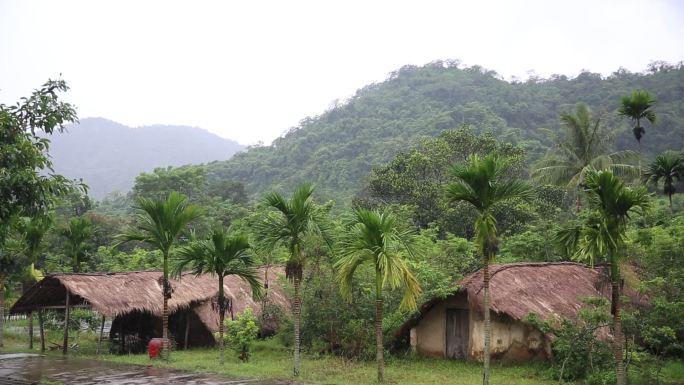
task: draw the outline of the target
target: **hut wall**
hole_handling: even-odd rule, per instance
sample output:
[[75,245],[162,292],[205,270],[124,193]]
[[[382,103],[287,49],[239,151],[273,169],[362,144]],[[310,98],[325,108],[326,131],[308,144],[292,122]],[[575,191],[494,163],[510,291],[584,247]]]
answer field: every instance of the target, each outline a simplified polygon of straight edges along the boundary
[[[491,349],[492,359],[507,362],[520,362],[535,359],[545,359],[550,357],[550,341],[537,329],[530,325],[514,320],[509,317],[491,312]],[[437,304],[425,314],[417,325],[410,332],[410,340],[412,348],[419,354],[424,356],[446,358],[446,337],[447,309],[469,309],[466,294],[462,292]],[[469,326],[468,359],[474,361],[482,361],[484,348],[484,319],[482,313],[470,310],[469,315]]]
[[[522,362],[537,359],[545,359],[550,357],[550,343],[543,333],[533,326],[514,320],[507,316],[491,312],[491,351],[492,359],[507,362]],[[482,361],[484,353],[484,318],[482,314],[472,311],[471,316],[469,360]]]
[[425,314],[421,320],[411,331],[412,336],[411,341],[412,346],[420,355],[435,357],[446,357],[446,317],[447,309],[469,309],[465,294],[459,294],[437,304]]

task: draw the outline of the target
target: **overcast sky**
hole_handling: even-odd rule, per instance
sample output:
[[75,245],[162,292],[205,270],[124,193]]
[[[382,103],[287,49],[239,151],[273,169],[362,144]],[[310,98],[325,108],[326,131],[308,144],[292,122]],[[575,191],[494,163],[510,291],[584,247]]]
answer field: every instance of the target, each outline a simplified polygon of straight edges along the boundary
[[77,105],[80,118],[101,116],[132,126],[155,124],[178,124],[198,126],[244,144],[269,143],[304,117],[320,114],[336,99],[344,100],[368,83],[382,81],[392,71],[406,64],[420,65],[439,59],[459,59],[469,65],[477,64],[504,75],[525,78],[530,70],[543,77],[555,73],[575,75],[584,68],[607,75],[622,66],[633,71],[643,71],[651,60],[684,61],[684,0],[460,1],[282,1],[113,1],[0,0],[0,102],[12,103],[48,79],[62,75],[72,88],[67,99]]

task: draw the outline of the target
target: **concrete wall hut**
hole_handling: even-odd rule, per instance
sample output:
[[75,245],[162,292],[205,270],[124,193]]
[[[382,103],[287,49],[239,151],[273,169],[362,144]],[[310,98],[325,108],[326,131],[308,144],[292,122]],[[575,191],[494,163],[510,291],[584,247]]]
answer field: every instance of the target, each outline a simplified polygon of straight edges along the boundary
[[[102,315],[102,324],[107,316],[112,321],[109,336],[111,351],[122,353],[144,351],[150,338],[162,337],[162,292],[160,271],[139,271],[114,273],[60,273],[48,275],[29,289],[10,309],[11,314],[31,313],[49,309],[84,308],[92,309]],[[199,275],[185,273],[178,279],[171,279],[172,296],[169,302],[169,327],[170,337],[178,348],[214,345],[215,341],[213,333],[218,331],[219,319],[217,310],[218,278],[212,275]],[[232,319],[250,306],[258,318],[262,313],[262,303],[253,301],[250,286],[237,277],[229,276],[224,279],[225,296],[228,302],[225,319]],[[260,267],[260,274],[268,285],[268,303],[273,304],[285,311],[289,308],[289,303],[282,289],[278,284],[278,277],[285,274],[283,267]],[[267,318],[262,333],[274,332],[278,326],[278,319]]]
[[[491,276],[491,351],[493,359],[510,362],[517,362],[535,359],[546,359],[551,355],[550,338],[533,326],[525,322],[525,318],[533,312],[543,319],[555,318],[574,318],[578,310],[585,305],[583,299],[589,297],[603,297],[610,300],[610,282],[603,269],[593,269],[580,264],[568,262],[552,263],[521,263],[494,265],[490,266]],[[482,360],[484,350],[483,271],[479,270],[459,282],[459,291],[446,298],[436,298],[422,305],[419,314],[402,325],[396,336],[400,340],[409,341],[412,347],[419,355],[477,361]]]

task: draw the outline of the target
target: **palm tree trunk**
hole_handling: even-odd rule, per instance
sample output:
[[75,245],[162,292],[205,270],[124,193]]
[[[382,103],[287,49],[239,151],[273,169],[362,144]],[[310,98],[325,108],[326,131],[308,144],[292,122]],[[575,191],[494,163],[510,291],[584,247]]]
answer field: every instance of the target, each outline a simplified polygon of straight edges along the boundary
[[673,212],[673,208],[672,195],[674,194],[669,193],[668,196],[669,200],[669,204],[671,215]]
[[293,312],[294,332],[294,362],[293,375],[297,378],[300,374],[301,361],[300,352],[300,344],[301,340],[300,335],[301,313],[300,283],[301,278],[297,275],[293,278],[294,290]]
[[33,313],[31,310],[28,315],[28,348],[29,350],[33,350]]
[[383,327],[382,328],[383,315],[382,280],[382,275],[379,269],[376,269],[376,317],[375,321],[376,343],[376,355],[378,375],[378,382],[384,382],[384,360]]
[[4,290],[4,281],[5,277],[0,274],[0,347],[4,347],[4,329],[5,311],[4,313],[5,307],[5,303],[4,299],[5,295]]
[[620,286],[619,281],[612,280],[612,297],[614,309],[614,352],[616,368],[617,385],[627,385],[623,356],[624,344],[624,337],[622,332],[621,317],[620,290]]
[[163,283],[162,287],[163,293],[163,302],[162,325],[162,338],[163,358],[168,361],[170,357],[170,346],[168,336],[168,317],[169,315],[168,302],[170,291],[169,283],[168,278],[168,251],[164,251],[163,256]]
[[491,324],[490,313],[490,298],[489,285],[490,281],[489,260],[488,257],[485,261],[484,270],[484,356],[483,385],[489,385],[490,357]]
[[577,192],[576,201],[576,213],[579,214],[581,210],[581,196],[579,191]]
[[219,279],[219,288],[218,292],[219,310],[219,361],[220,365],[224,365],[224,325],[225,307],[225,303],[223,283],[223,278],[222,275]]
[[45,352],[45,334],[44,323],[43,310],[41,307],[38,311],[39,332],[40,336],[40,352],[43,353]]
[[70,312],[70,294],[68,288],[66,288],[65,310],[64,321],[64,325],[63,342],[62,351],[63,355],[67,355],[68,345],[68,334],[69,330]]

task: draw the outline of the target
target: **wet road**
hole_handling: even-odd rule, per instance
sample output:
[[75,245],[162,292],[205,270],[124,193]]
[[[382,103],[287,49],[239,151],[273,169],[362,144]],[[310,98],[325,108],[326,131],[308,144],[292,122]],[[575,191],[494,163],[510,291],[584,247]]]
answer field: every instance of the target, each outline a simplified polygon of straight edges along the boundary
[[160,385],[164,384],[217,385],[223,384],[236,385],[292,385],[290,381],[262,381],[246,379],[228,379],[206,375],[166,369],[118,364],[109,362],[71,358],[59,358],[25,354],[0,354],[0,384],[26,384],[47,379],[71,385],[87,385],[102,384],[123,385],[146,384]]

